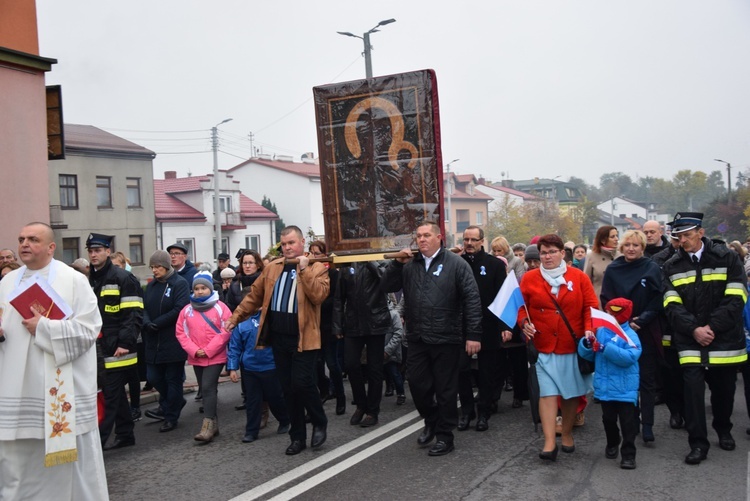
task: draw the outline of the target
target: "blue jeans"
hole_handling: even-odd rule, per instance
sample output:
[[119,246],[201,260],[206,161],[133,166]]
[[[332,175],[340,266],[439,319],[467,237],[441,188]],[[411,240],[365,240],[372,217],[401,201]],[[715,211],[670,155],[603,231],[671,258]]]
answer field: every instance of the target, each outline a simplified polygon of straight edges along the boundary
[[165,421],[173,423],[177,423],[185,400],[183,396],[184,366],[184,361],[177,362],[154,364],[147,364],[147,378],[160,394],[160,406],[164,414]]
[[393,384],[397,395],[404,395],[404,384],[403,380],[398,364],[394,361],[390,361],[385,363],[384,362],[384,366],[385,379]]

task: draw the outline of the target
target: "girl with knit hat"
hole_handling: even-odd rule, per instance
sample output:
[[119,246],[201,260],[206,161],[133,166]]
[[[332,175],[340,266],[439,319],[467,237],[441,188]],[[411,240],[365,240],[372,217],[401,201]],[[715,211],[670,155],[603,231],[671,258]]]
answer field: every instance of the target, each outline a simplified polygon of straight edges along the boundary
[[203,397],[203,406],[205,415],[200,432],[193,438],[197,441],[208,443],[219,433],[217,418],[217,391],[219,376],[227,359],[226,348],[231,334],[223,328],[224,323],[231,315],[229,308],[221,301],[213,286],[213,277],[209,272],[201,271],[194,276],[192,284],[192,292],[189,305],[185,306],[179,316],[176,327],[176,335],[181,345],[188,355],[188,362],[193,365],[199,382]]

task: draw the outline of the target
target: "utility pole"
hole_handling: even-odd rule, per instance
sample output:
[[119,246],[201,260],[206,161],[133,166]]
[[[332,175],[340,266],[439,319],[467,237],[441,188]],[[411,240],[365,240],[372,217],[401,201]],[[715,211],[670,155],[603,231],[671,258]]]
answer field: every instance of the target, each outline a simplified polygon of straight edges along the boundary
[[215,229],[215,257],[218,263],[218,256],[221,252],[221,218],[220,199],[219,180],[218,157],[218,126],[232,120],[231,118],[222,121],[211,129],[212,138],[214,186],[214,207]]
[[714,162],[715,161],[726,164],[727,168],[727,173],[728,193],[728,204],[732,204],[731,185],[731,164],[728,162],[718,159],[714,159]]
[[251,131],[250,133],[249,131],[248,136],[250,143],[251,157],[254,156],[253,142],[254,138],[254,135]]
[[366,73],[366,77],[368,80],[373,77],[371,56],[372,46],[370,43],[370,34],[380,31],[376,28],[395,22],[395,19],[388,19],[380,22],[373,28],[366,32],[361,37],[348,32],[337,32],[338,34],[351,37],[363,39],[364,45],[364,50],[363,55],[365,59]]

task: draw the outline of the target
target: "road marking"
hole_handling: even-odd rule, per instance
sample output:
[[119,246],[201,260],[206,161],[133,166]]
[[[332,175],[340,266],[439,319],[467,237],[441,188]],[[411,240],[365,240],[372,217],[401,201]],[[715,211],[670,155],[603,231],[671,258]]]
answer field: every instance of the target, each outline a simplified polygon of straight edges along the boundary
[[375,444],[345,460],[334,465],[306,480],[280,493],[269,501],[285,501],[290,500],[298,496],[364,460],[382,450],[423,428],[423,422],[417,422],[411,426]]
[[[259,498],[307,474],[368,443],[373,441],[386,434],[407,424],[413,420],[419,418],[419,413],[415,410],[403,416],[398,419],[345,444],[318,458],[307,462],[244,493],[229,501],[251,501]],[[386,440],[389,445],[402,438],[417,429],[422,427],[422,423],[420,422],[393,436],[401,437],[394,441]],[[356,457],[367,451],[362,451],[351,458]],[[366,449],[368,450],[378,446],[377,445]],[[318,477],[323,472],[310,479]],[[375,454],[376,450],[368,455]]]

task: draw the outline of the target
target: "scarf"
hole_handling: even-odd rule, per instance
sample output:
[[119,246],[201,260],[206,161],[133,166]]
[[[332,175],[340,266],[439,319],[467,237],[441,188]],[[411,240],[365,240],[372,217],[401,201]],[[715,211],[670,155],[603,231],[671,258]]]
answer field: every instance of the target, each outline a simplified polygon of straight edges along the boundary
[[549,270],[544,268],[543,266],[539,268],[542,276],[551,287],[551,293],[556,296],[558,296],[559,286],[566,283],[564,276],[567,270],[567,266],[564,260],[558,267]]
[[600,248],[600,254],[604,255],[608,255],[610,258],[614,259],[617,250],[618,249],[610,247],[602,246]]
[[242,286],[239,288],[243,289],[246,287],[250,287],[260,275],[260,272],[257,272],[251,275],[238,275],[237,281],[238,280]]
[[166,283],[169,278],[175,273],[175,270],[172,268],[170,268],[167,273],[166,275],[161,278],[157,278],[156,280],[161,283]]
[[203,311],[207,311],[214,307],[217,303],[219,299],[218,292],[214,290],[211,295],[202,297],[195,297],[193,293],[190,296],[190,302],[193,309],[200,312]]

